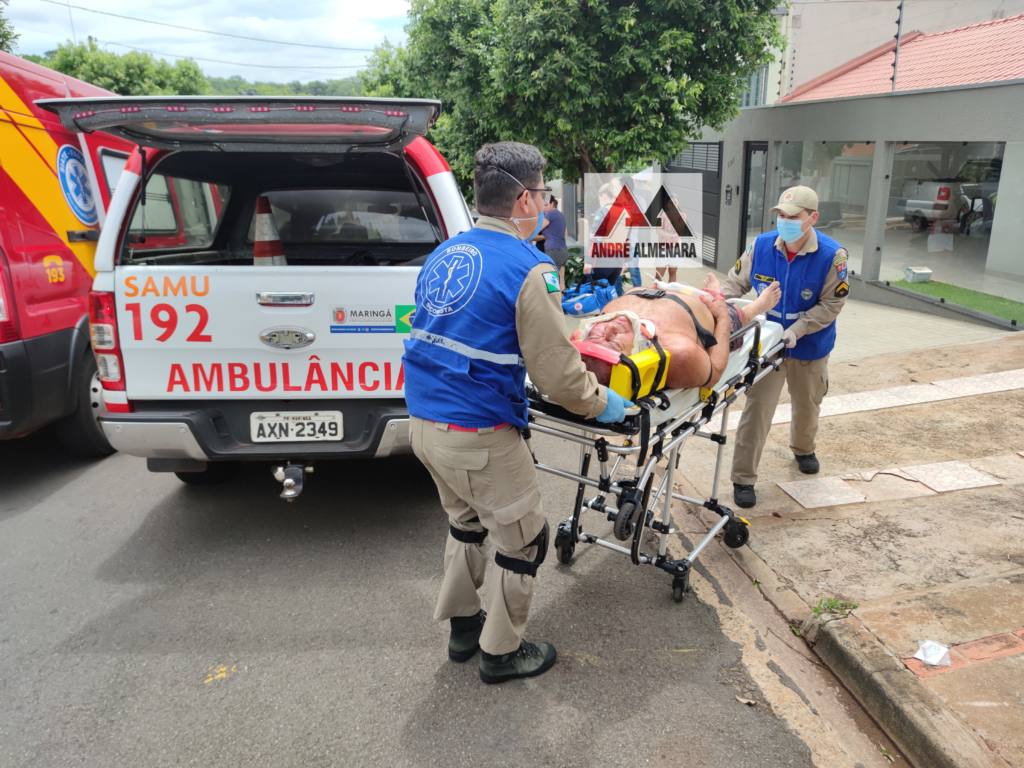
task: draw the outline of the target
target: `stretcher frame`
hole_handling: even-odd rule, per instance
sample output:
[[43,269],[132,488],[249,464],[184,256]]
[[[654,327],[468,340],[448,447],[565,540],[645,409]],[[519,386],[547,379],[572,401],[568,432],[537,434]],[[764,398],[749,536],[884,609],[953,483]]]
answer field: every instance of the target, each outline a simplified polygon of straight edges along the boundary
[[[672,600],[680,603],[689,589],[690,572],[700,554],[720,532],[726,545],[734,549],[745,545],[749,537],[749,522],[718,501],[717,492],[723,458],[729,409],[737,398],[766,376],[779,369],[785,358],[785,345],[778,332],[768,349],[762,349],[763,329],[767,322],[763,314],[731,335],[730,341],[742,339],[742,347],[747,347],[747,334],[754,334],[742,370],[718,382],[713,389],[701,390],[698,403],[661,421],[658,412],[671,410],[671,392],[658,392],[638,400],[636,409],[620,424],[608,425],[581,418],[542,398],[536,390],[528,389],[530,404],[527,443],[533,431],[580,446],[579,471],[568,470],[534,460],[538,470],[578,483],[572,516],[558,524],[554,543],[558,560],[565,565],[571,564],[577,544],[593,544],[629,556],[634,565],[652,565],[672,575]],[[692,437],[707,439],[717,444],[710,498],[694,498],[674,491],[682,446]],[[673,524],[671,508],[674,499],[712,511],[720,517],[685,557],[672,559],[668,554],[668,538],[678,530]],[[581,519],[584,512],[597,512],[613,523],[612,534],[619,540],[631,542],[628,547],[583,529]],[[657,538],[657,554],[642,551],[646,530]],[[717,432],[708,425],[718,414],[722,417]],[[589,476],[594,456],[598,463],[597,477]],[[585,498],[588,487],[598,490],[593,498]],[[624,445],[612,441],[625,436]],[[655,475],[659,467],[664,468],[660,478]],[[625,459],[635,459],[631,467]]]

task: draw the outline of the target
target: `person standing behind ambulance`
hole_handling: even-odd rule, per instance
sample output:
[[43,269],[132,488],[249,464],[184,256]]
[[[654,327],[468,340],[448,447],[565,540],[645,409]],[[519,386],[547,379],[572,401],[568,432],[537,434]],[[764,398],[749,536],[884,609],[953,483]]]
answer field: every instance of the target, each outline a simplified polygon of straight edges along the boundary
[[553,195],[544,207],[546,223],[541,234],[544,246],[543,250],[554,262],[558,269],[560,284],[564,289],[565,284],[564,277],[566,263],[569,257],[566,240],[566,221],[564,216],[558,208],[558,200]]
[[[442,584],[434,620],[450,620],[449,659],[463,663],[481,649],[480,677],[486,684],[542,674],[554,664],[557,652],[549,642],[534,643],[523,640],[535,577],[548,547],[548,523],[544,517],[533,459],[520,431],[528,426],[527,370],[533,385],[553,401],[575,413],[607,423],[622,421],[628,401],[597,383],[567,338],[556,265],[530,242],[544,224],[543,206],[550,192],[543,184],[544,158],[537,148],[514,141],[484,145],[475,155],[475,204],[481,215],[475,227],[442,243],[427,259],[417,279],[415,313],[403,358],[412,450],[430,472],[449,520]],[[489,536],[496,550],[485,612],[479,599],[487,565],[483,544]]]
[[848,295],[847,251],[835,240],[813,229],[819,218],[817,194],[808,186],[795,186],[783,191],[774,210],[777,214],[777,231],[760,234],[741,256],[721,286],[726,297],[740,297],[753,287],[758,294],[773,282],[780,282],[782,299],[766,316],[785,327],[783,338],[789,351],[783,366],[750,388],[737,430],[731,473],[735,503],[743,509],[756,505],[757,469],[784,382],[788,384],[792,410],[790,445],[801,472],[814,475],[821,468],[814,451],[820,406],[828,388],[828,358],[836,339],[836,319]]

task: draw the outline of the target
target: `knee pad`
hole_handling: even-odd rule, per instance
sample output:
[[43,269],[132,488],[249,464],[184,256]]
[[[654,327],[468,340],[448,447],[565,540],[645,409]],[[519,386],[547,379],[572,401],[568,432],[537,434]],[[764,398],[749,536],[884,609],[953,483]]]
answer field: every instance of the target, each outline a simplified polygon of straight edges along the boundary
[[528,561],[508,556],[499,552],[495,552],[495,561],[498,566],[515,573],[527,575],[535,578],[538,567],[544,562],[547,553],[549,536],[549,525],[546,519],[543,526],[537,537],[526,545],[529,546],[536,546],[538,550],[536,555],[532,561]]
[[[486,529],[478,531],[468,531],[460,529],[450,525],[449,528],[449,533],[452,538],[462,543],[469,544],[482,544],[486,538],[488,533]],[[465,521],[470,524],[480,522],[478,517]]]

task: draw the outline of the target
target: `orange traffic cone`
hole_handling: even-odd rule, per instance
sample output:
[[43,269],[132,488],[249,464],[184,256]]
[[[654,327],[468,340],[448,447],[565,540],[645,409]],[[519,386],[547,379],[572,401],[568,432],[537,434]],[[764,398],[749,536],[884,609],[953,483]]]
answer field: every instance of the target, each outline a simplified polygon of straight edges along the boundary
[[254,228],[254,245],[253,249],[254,265],[261,266],[286,265],[287,261],[283,250],[283,246],[274,220],[269,201],[266,197],[261,195],[257,198]]

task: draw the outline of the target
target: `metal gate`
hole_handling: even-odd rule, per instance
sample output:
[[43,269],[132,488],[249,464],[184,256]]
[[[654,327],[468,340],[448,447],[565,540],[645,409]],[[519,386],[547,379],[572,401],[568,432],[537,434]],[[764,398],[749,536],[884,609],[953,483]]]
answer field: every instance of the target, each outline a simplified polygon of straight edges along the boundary
[[705,264],[714,267],[716,263],[720,215],[721,165],[721,142],[694,142],[664,166],[665,171],[670,172],[701,173],[703,194],[702,201],[702,259]]

